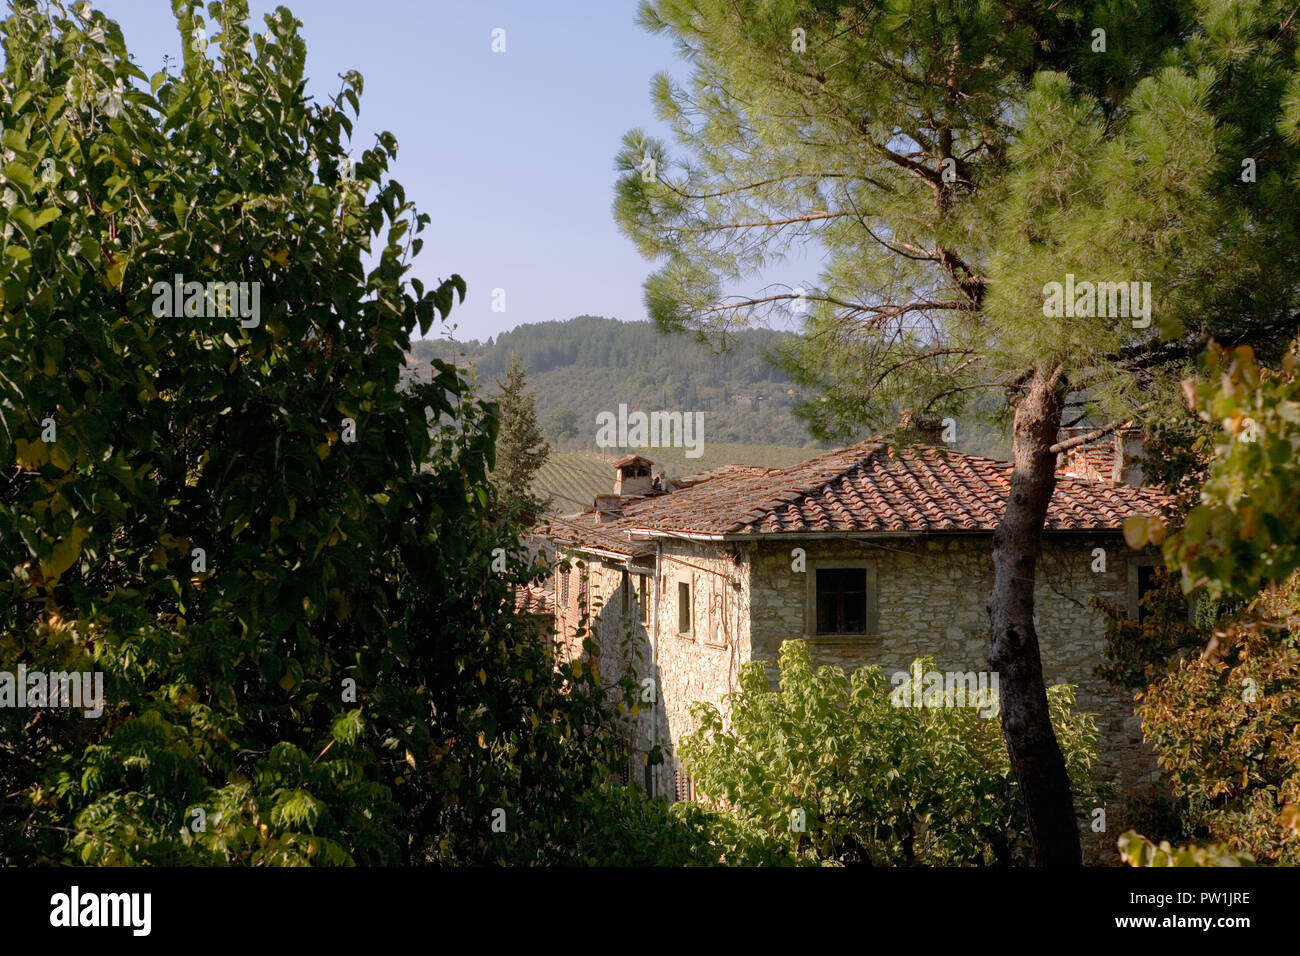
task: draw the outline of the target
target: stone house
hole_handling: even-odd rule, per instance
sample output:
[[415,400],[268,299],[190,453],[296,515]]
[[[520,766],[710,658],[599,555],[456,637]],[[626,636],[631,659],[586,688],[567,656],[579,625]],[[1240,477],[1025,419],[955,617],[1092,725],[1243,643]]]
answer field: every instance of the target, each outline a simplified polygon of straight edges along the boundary
[[[807,640],[816,664],[834,663],[848,670],[875,663],[891,674],[922,656],[935,657],[939,671],[987,671],[991,539],[1008,491],[1011,465],[923,443],[893,449],[878,440],[829,451],[790,468],[730,466],[669,483],[654,476],[651,461],[632,455],[616,460],[614,493],[597,497],[591,510],[556,518],[540,531],[570,566],[556,571],[549,595],[557,634],[567,654],[582,654],[578,628],[585,617],[599,645],[602,675],[633,667],[639,680],[653,680],[654,702],[642,705],[631,746],[642,755],[657,743],[667,759],[657,767],[631,761],[627,773],[654,793],[688,800],[694,794],[675,752],[676,742],[693,729],[690,704],[704,699],[719,704],[737,688],[738,668],[748,660],[764,661],[774,681],[779,646],[791,637]],[[1142,792],[1158,778],[1153,758],[1144,749],[1131,695],[1095,677],[1104,642],[1104,618],[1090,604],[1094,596],[1127,606],[1132,617],[1156,556],[1129,551],[1121,527],[1127,515],[1158,513],[1165,496],[1122,480],[1141,476],[1128,462],[1132,439],[1121,435],[1063,454],[1046,528],[1036,591],[1036,615],[1046,681],[1077,685],[1077,708],[1097,715],[1102,776],[1127,793]],[[1121,801],[1107,808],[1111,850]]]

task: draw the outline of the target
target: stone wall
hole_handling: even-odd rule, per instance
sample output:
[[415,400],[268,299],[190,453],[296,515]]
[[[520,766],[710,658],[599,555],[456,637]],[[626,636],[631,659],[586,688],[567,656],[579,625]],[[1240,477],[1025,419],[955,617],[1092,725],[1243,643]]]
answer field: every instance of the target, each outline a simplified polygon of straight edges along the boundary
[[[660,693],[660,730],[666,758],[658,773],[656,793],[676,794],[677,743],[696,726],[689,709],[694,701],[707,701],[722,706],[726,695],[736,690],[739,666],[751,658],[750,631],[749,565],[742,559],[736,560],[732,548],[678,541],[663,542],[660,561],[657,664]],[[679,631],[679,583],[687,583],[691,597],[691,629],[685,633]]]
[[[594,657],[584,649],[584,638],[593,641],[599,652],[594,656],[602,682],[609,687],[612,700],[622,701],[622,692],[615,684],[627,672],[639,683],[647,677],[654,679],[649,626],[641,620],[642,615],[636,591],[637,576],[621,563],[607,558],[566,552],[560,556],[568,559],[570,570],[557,569],[553,583],[557,633],[565,659],[591,661]],[[652,707],[628,715],[627,738],[630,749],[640,756],[653,746]],[[634,767],[629,779],[643,783],[642,770]],[[653,586],[647,591],[653,599]]]

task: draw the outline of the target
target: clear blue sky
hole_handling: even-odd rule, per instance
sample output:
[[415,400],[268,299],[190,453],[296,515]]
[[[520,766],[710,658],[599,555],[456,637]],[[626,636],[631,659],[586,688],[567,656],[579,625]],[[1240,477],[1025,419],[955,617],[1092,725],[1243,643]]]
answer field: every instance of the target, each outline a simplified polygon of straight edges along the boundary
[[[287,4],[302,24],[308,52],[309,91],[320,100],[337,92],[339,73],[356,68],[366,79],[352,156],[373,142],[373,133],[387,128],[401,144],[393,175],[406,186],[408,197],[433,218],[413,274],[429,283],[458,271],[470,286],[467,301],[452,312],[457,339],[484,338],[520,324],[593,313],[628,320],[643,319],[642,284],[651,268],[612,222],[613,160],[624,132],[638,126],[662,133],[649,100],[649,82],[656,71],[685,72],[668,38],[647,33],[635,24],[636,0],[303,0]],[[120,23],[136,63],[150,75],[161,67],[164,53],[178,58],[182,46],[167,0],[98,0],[97,6]],[[277,4],[251,0],[253,29],[264,30],[263,19]],[[491,312],[491,289],[506,289],[506,312]],[[506,53],[492,53],[492,29],[506,29]]]

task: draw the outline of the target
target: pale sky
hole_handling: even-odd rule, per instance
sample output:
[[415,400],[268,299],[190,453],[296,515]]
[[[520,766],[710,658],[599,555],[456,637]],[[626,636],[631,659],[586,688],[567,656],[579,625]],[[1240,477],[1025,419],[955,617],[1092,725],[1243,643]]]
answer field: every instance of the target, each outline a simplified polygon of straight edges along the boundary
[[[614,159],[623,133],[638,126],[662,133],[649,100],[650,79],[658,70],[682,71],[670,40],[649,34],[635,24],[636,0],[430,0],[302,0],[288,5],[302,24],[308,52],[309,91],[320,100],[338,91],[340,73],[356,68],[366,80],[353,155],[372,144],[375,131],[389,129],[401,144],[392,175],[406,186],[408,197],[433,217],[413,274],[430,284],[456,271],[468,281],[468,300],[452,312],[457,339],[484,338],[520,324],[594,314],[628,320],[645,319],[641,284],[653,268],[618,231],[612,217]],[[99,0],[98,7],[120,23],[136,63],[150,75],[162,66],[163,54],[179,57],[182,45],[167,0]],[[276,4],[250,0],[255,30]],[[493,288],[505,289],[505,313],[491,312]],[[492,30],[505,29],[506,52],[492,53]]]

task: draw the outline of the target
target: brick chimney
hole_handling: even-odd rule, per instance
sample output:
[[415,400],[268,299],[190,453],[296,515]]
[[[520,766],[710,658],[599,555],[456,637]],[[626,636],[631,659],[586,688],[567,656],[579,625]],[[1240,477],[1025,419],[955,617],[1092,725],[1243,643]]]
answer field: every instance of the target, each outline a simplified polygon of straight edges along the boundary
[[614,461],[616,476],[613,493],[618,496],[627,496],[647,494],[652,491],[652,480],[651,476],[653,465],[652,461],[643,457],[629,454]]
[[[1089,442],[1066,449],[1058,455],[1057,472],[1062,475],[1104,482],[1111,486],[1124,485],[1143,487],[1144,477],[1142,463],[1144,444],[1140,430],[1135,427],[1114,431]],[[1059,440],[1063,441],[1085,435],[1094,430],[1089,425],[1061,429]]]
[[596,513],[598,525],[618,520],[622,515],[622,503],[619,494],[596,494],[593,509]]
[[1116,432],[1114,436],[1116,451],[1114,469],[1114,482],[1141,488],[1144,482],[1143,456],[1144,452],[1144,443],[1141,433],[1138,429],[1124,429]]

